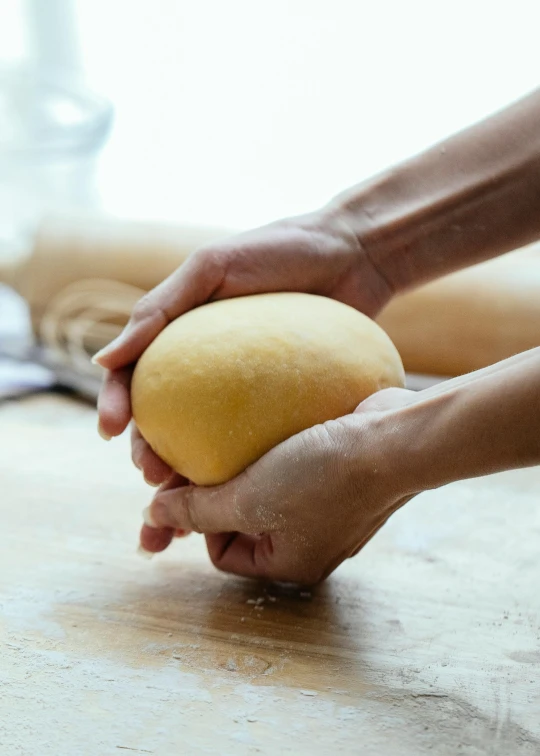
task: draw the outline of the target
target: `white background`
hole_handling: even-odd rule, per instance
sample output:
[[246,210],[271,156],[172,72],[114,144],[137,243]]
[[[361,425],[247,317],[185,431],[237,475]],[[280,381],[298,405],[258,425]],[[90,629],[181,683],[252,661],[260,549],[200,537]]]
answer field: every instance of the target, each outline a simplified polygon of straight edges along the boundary
[[[319,206],[336,193],[499,108],[540,84],[540,2],[536,0],[507,2],[330,0],[81,0],[36,0],[65,21],[50,25],[61,33],[68,27],[70,4],[74,9],[73,39],[51,44],[82,67],[92,86],[112,99],[117,114],[113,134],[101,157],[98,180],[103,204],[108,211],[123,215],[245,226]],[[31,0],[0,0],[0,49],[4,58],[32,53],[25,13],[34,6]]]

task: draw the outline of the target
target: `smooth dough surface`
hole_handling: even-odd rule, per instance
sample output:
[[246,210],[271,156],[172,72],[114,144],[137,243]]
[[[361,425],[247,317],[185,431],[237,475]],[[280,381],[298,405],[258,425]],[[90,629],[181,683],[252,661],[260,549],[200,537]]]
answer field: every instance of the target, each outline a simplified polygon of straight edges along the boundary
[[370,319],[348,306],[324,297],[297,293],[271,293],[213,302],[190,311],[167,326],[143,354],[135,369],[132,384],[132,403],[134,419],[142,434],[157,454],[179,473],[198,485],[212,485],[228,481],[280,442],[313,425],[348,414],[369,395],[385,387],[404,386],[404,373],[399,354],[384,331]]

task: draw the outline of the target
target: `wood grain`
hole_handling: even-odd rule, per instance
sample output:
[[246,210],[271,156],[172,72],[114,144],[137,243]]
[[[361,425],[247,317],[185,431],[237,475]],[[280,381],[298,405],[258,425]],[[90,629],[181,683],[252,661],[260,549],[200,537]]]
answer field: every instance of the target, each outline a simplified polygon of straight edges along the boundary
[[129,462],[127,438],[104,443],[95,434],[95,411],[68,398],[46,395],[0,406],[0,504],[5,536],[0,558],[1,649],[0,743],[5,754],[219,754],[469,754],[539,754],[540,599],[538,593],[538,545],[540,541],[540,470],[527,470],[458,484],[419,497],[397,514],[358,557],[344,565],[327,583],[311,593],[236,579],[216,572],[209,563],[199,536],[178,542],[166,553],[146,562],[135,553],[140,513],[150,493]]

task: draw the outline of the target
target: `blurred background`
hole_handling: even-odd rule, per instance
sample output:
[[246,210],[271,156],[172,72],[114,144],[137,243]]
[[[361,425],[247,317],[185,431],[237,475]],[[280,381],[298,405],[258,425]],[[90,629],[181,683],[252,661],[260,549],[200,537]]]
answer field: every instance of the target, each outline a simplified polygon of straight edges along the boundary
[[[271,3],[228,0],[0,0],[0,261],[5,271],[33,248],[36,229],[47,215],[91,212],[130,219],[235,229],[257,225],[278,217],[314,209],[340,191],[484,117],[538,86],[538,34],[540,11],[538,0],[432,2],[417,0],[372,3],[361,0],[275,0]],[[6,356],[20,340],[21,304],[4,288],[0,294],[0,347]]]
[[[101,156],[95,180],[97,193],[87,198],[114,213],[246,227],[320,205],[338,191],[476,121],[537,86],[540,6],[536,0],[434,2],[417,0],[370,3],[359,0],[275,0],[271,4],[232,0],[0,0],[0,53],[4,66],[29,62],[39,70],[78,77],[114,105],[115,125]],[[2,111],[2,149],[7,149],[4,119],[22,117]]]

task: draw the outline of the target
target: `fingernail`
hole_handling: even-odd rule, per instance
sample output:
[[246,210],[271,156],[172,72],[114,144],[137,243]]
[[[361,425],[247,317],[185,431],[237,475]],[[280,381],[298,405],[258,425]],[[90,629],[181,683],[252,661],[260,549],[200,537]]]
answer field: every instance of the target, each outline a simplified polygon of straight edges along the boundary
[[143,509],[142,515],[144,523],[148,526],[155,529],[159,527],[156,523],[151,513],[151,508],[149,504],[148,506]]
[[97,427],[98,432],[102,439],[106,441],[110,441],[113,437],[111,436],[104,431],[102,427],[100,422],[98,422],[98,429]]
[[137,549],[137,554],[141,557],[147,560],[153,559],[154,553],[149,551],[139,544],[138,548]]
[[115,349],[117,344],[120,340],[120,337],[117,337],[107,345],[93,355],[91,362],[99,365],[102,358],[110,354]]
[[99,365],[99,360],[107,353],[108,349],[107,347],[101,350],[100,350],[92,356],[91,361],[92,364]]
[[146,484],[152,487],[159,487],[160,485],[160,483],[155,482],[148,480],[144,475],[143,473],[143,477]]

